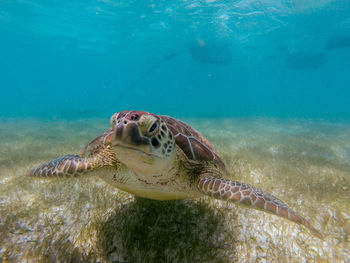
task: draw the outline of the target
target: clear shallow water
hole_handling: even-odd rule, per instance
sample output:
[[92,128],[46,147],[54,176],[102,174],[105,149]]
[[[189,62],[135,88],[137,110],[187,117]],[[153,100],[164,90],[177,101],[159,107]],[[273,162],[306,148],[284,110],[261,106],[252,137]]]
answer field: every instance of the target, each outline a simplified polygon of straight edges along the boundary
[[[169,261],[177,262],[226,262],[268,260],[299,262],[345,262],[350,252],[349,238],[350,140],[349,116],[350,112],[350,4],[346,1],[211,1],[26,1],[2,0],[0,4],[0,173],[0,259],[25,260],[97,261],[108,262],[116,259],[131,262]],[[277,217],[212,200],[161,203],[138,200],[93,178],[70,181],[33,181],[24,176],[29,168],[64,154],[75,153],[109,126],[109,117],[115,112],[127,109],[147,110],[159,114],[168,114],[185,120],[209,138],[225,161],[233,179],[256,185],[277,195],[310,220],[326,236],[324,241],[315,239],[302,228]]]
[[24,1],[2,0],[0,6],[0,79],[2,102],[0,106],[1,116],[75,119],[89,117],[109,117],[112,113],[125,109],[137,109],[172,115],[196,117],[219,116],[258,116],[347,120],[350,112],[350,23],[349,19],[350,5],[348,1],[308,1],[304,0],[286,1],[122,1],[105,0],[97,1]]

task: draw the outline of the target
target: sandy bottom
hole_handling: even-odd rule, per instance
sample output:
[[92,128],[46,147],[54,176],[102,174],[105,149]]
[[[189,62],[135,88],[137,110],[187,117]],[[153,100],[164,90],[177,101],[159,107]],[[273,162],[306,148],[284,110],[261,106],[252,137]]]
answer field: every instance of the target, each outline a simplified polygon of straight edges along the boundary
[[271,119],[226,119],[218,120],[210,119],[186,120],[201,132],[213,143],[231,171],[233,179],[254,185],[276,195],[309,220],[325,236],[324,241],[314,237],[304,228],[288,221],[272,215],[204,197],[199,200],[171,201],[155,201],[138,198],[114,188],[95,177],[72,179],[35,179],[25,177],[26,171],[41,163],[65,154],[76,153],[86,144],[109,127],[109,120],[54,121],[50,122],[30,120],[0,120],[0,262],[25,262],[138,262],[350,262],[350,125],[334,124],[301,120],[286,121]]

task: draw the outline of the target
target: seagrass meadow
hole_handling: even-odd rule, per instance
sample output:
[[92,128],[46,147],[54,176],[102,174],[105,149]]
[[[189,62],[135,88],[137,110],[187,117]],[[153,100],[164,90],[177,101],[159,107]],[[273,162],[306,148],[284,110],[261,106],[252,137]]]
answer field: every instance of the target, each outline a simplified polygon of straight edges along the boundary
[[307,229],[276,216],[205,197],[194,200],[168,201],[155,201],[136,197],[112,187],[94,176],[64,179],[37,179],[26,177],[25,173],[36,165],[65,154],[75,153],[110,126],[107,119],[57,120],[19,119],[0,119],[0,262],[222,262],[349,262],[350,244],[350,125],[330,122],[299,119],[249,118],[204,118],[184,120],[208,138],[226,163],[233,179],[254,185],[276,195],[311,222],[324,236],[323,240],[311,235]]

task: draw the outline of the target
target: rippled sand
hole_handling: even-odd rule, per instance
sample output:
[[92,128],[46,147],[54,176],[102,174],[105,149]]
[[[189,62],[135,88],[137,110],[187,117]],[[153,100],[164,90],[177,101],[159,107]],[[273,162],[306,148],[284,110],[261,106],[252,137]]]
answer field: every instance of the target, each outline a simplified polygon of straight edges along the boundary
[[173,201],[154,201],[137,198],[116,189],[94,177],[75,179],[34,179],[25,177],[25,172],[36,165],[65,154],[78,152],[86,144],[109,127],[109,120],[53,121],[21,120],[0,120],[0,260],[18,261],[109,262],[116,260],[120,262],[316,262],[347,262],[350,249],[350,125],[335,124],[302,120],[285,121],[272,119],[191,119],[186,121],[203,133],[214,145],[225,161],[234,179],[254,185],[274,194],[312,222],[325,236],[324,241],[314,237],[304,228],[273,215],[204,197],[199,200]]

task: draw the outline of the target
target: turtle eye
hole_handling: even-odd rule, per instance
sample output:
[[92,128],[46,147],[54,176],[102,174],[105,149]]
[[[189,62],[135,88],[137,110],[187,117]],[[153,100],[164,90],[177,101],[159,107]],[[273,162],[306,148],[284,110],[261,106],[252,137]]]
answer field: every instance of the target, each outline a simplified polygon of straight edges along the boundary
[[157,129],[158,125],[158,121],[156,121],[156,123],[155,121],[151,127],[150,126],[149,133],[155,132],[154,131]]

